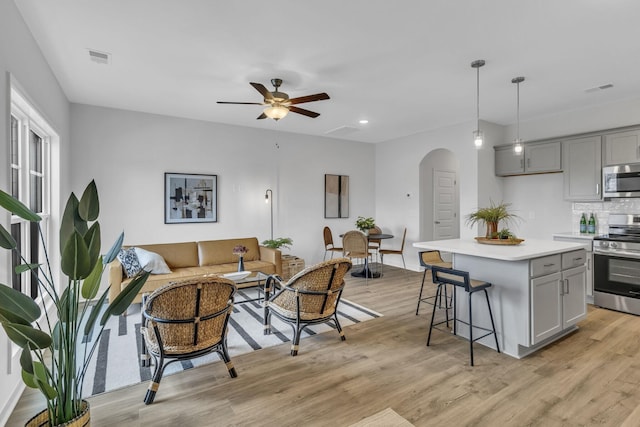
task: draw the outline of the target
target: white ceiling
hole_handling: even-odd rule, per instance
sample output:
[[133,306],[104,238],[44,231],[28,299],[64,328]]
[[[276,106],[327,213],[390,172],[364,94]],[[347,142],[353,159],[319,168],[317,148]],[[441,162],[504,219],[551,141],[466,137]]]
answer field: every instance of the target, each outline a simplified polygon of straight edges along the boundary
[[[510,80],[518,75],[527,78],[520,86],[520,121],[640,96],[640,0],[482,0],[326,0],[313,2],[297,0],[248,0],[228,1],[196,0],[14,0],[71,102],[147,112],[259,128],[318,135],[346,126],[354,128],[350,134],[334,133],[334,137],[367,142],[378,142],[476,119],[476,70],[469,65],[475,59],[487,60],[480,70],[480,118],[506,126],[516,121],[516,86]],[[262,97],[248,82],[260,82],[271,90],[270,78],[283,78],[283,91],[294,97],[326,91],[332,99],[298,105],[322,114],[315,119],[292,113],[280,121],[256,120],[262,107],[254,105],[219,105],[216,100],[262,102]],[[102,66],[89,60],[88,49],[112,54],[111,64]],[[613,83],[614,88],[586,93],[587,88]],[[366,126],[357,123],[362,118],[370,120]]]

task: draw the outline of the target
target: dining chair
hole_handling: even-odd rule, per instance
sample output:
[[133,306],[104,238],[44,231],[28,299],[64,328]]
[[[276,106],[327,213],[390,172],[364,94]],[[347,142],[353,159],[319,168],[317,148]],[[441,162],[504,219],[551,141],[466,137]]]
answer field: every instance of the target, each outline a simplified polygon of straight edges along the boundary
[[[375,239],[369,238],[368,241],[368,248],[371,253],[376,256],[376,263],[378,260],[379,251],[381,244],[381,239]],[[374,234],[382,234],[382,229],[378,226],[374,226],[373,228],[369,230],[369,235]]]
[[378,251],[380,255],[381,263],[381,272],[383,271],[384,263],[384,255],[401,255],[404,269],[406,270],[406,265],[403,253],[406,238],[407,228],[405,227],[403,234],[402,241],[400,249],[384,249],[380,248]]
[[326,225],[323,230],[323,236],[324,240],[325,250],[323,261],[327,259],[326,258],[327,252],[331,252],[331,260],[333,257],[334,252],[342,253],[344,248],[335,246],[333,240],[332,233],[331,229]]
[[[370,255],[367,236],[359,230],[352,230],[346,232],[343,236],[342,244],[343,246],[343,256],[352,259],[363,259],[364,268],[368,268],[367,261]],[[368,274],[365,274],[365,285],[368,279]]]

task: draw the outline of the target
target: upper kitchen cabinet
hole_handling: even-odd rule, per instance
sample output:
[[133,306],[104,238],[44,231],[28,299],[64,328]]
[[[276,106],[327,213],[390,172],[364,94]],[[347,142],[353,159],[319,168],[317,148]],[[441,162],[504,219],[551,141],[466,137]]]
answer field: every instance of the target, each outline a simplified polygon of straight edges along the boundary
[[559,141],[554,142],[536,143],[530,143],[524,144],[523,152],[519,155],[515,155],[511,145],[505,146],[495,147],[495,175],[500,176],[557,172],[562,172],[561,151],[561,145]]
[[604,166],[640,162],[640,130],[632,130],[630,131],[607,134],[604,137],[604,147],[603,151],[604,155]]
[[562,141],[562,156],[564,176],[563,175],[564,187],[564,199],[572,201],[593,201],[602,199],[601,177],[602,163],[602,136],[593,136]]

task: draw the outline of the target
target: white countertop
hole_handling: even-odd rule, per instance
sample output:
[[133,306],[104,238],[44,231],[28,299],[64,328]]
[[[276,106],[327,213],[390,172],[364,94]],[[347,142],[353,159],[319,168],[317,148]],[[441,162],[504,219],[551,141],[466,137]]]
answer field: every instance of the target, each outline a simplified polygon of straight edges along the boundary
[[562,233],[556,233],[552,235],[553,237],[579,239],[589,240],[591,241],[598,235],[596,234],[590,234],[575,232],[564,232]]
[[412,245],[417,248],[431,250],[438,250],[458,254],[509,261],[520,261],[584,248],[583,244],[579,243],[549,240],[533,239],[526,239],[520,244],[515,246],[482,244],[473,239],[450,239],[448,240],[443,240],[424,242],[416,242]]

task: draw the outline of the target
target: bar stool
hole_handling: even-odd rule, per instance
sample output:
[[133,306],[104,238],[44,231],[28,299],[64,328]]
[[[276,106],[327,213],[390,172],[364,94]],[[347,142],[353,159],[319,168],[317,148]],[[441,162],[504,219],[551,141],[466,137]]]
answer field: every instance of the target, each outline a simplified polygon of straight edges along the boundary
[[[427,303],[432,305],[439,304],[439,308],[442,308],[442,299],[437,299],[436,296],[422,297],[427,271],[431,270],[432,265],[450,268],[451,268],[452,264],[443,260],[441,256],[440,251],[436,250],[431,251],[423,251],[418,253],[419,260],[420,264],[424,269],[422,281],[416,311],[417,316],[419,313],[420,303]],[[444,291],[445,301],[448,301],[447,294],[447,290],[445,285]],[[436,299],[433,303],[429,300]],[[451,305],[445,304],[449,307]]]
[[[457,322],[465,324],[469,326],[469,333],[470,365],[474,367],[473,342],[492,334],[494,335],[497,353],[500,353],[494,321],[487,291],[492,285],[491,283],[470,279],[468,272],[437,266],[431,267],[433,283],[437,284],[436,300],[442,293],[442,289],[448,284],[454,286],[452,306],[453,310],[453,333],[457,336]],[[473,324],[472,313],[472,294],[479,291],[484,291],[492,327],[492,329],[481,327]],[[466,322],[457,318],[456,307],[456,287],[464,288],[468,295],[468,301],[469,321]],[[435,312],[437,307],[434,304],[427,342],[427,346],[429,346],[433,327],[446,322],[444,321],[434,323]],[[474,338],[473,333],[474,328],[482,330],[486,332],[484,335]],[[452,307],[445,307],[447,322],[448,326],[448,310]]]

